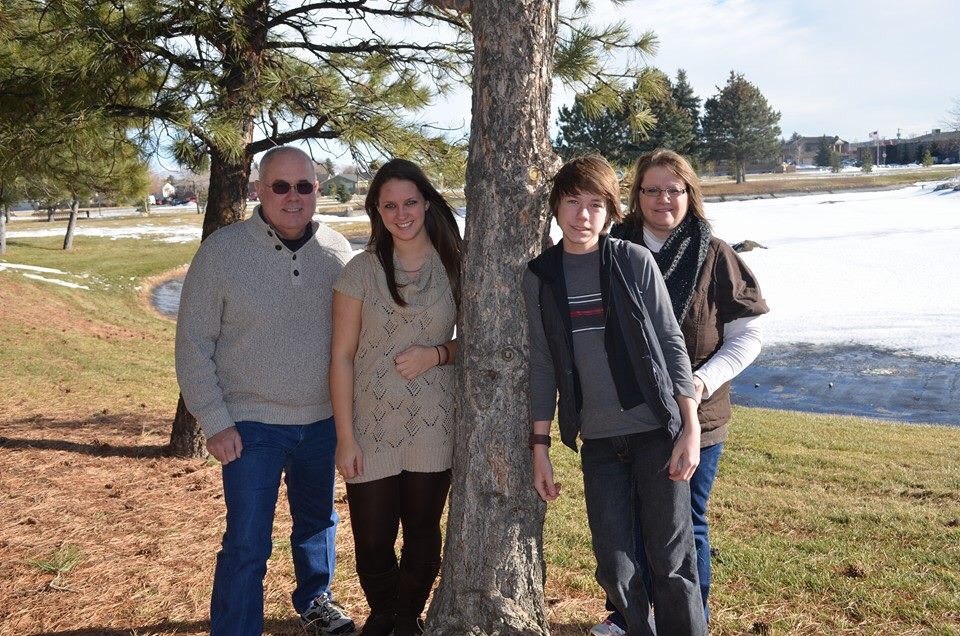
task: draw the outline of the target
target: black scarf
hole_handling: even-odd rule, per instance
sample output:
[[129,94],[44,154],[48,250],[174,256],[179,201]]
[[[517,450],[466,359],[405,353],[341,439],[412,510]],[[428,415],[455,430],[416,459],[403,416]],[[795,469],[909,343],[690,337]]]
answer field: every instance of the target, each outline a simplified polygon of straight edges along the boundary
[[[659,252],[652,253],[665,280],[677,321],[682,324],[691,303],[693,295],[707,252],[711,236],[709,224],[690,213],[665,241]],[[622,224],[611,232],[612,236],[643,244],[642,222],[638,218]]]

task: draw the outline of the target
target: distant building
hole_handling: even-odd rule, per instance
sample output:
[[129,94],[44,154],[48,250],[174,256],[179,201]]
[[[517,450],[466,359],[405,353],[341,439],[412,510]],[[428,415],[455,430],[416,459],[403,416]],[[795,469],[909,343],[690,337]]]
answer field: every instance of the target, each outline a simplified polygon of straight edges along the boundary
[[344,189],[352,195],[356,193],[358,188],[358,177],[354,174],[342,174],[331,177],[326,180],[321,182],[319,187],[320,193],[326,196],[330,196],[335,187],[339,192]]
[[[823,135],[814,137],[804,136],[796,136],[787,141],[783,145],[784,162],[796,165],[814,165],[820,146]],[[826,135],[833,151],[842,156],[849,154],[851,144],[834,135]]]
[[852,155],[859,157],[862,151],[869,149],[876,153],[876,147],[879,143],[880,164],[909,164],[922,162],[925,153],[929,151],[935,163],[942,164],[951,164],[960,163],[960,131],[943,131],[939,129],[934,129],[929,133],[905,139],[882,139],[878,141],[871,140],[852,144],[850,150]]

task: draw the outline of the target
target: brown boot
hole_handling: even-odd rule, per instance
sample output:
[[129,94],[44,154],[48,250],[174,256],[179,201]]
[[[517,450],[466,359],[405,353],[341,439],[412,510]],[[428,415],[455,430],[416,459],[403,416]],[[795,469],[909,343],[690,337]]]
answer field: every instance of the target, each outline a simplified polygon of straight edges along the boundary
[[397,566],[383,573],[370,575],[358,572],[358,577],[371,611],[360,633],[361,636],[388,636],[393,632],[400,572]]
[[423,633],[424,625],[420,617],[438,574],[440,567],[440,562],[421,563],[410,563],[408,559],[401,559],[399,587],[398,586],[394,636],[417,636]]

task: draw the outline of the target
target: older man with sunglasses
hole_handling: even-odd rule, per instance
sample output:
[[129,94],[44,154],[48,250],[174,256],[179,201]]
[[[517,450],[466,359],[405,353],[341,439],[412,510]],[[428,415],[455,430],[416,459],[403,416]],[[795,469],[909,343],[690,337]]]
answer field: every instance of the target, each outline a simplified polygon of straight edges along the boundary
[[330,587],[335,565],[335,534],[338,518],[333,506],[335,431],[327,381],[330,352],[332,286],[352,252],[344,236],[312,220],[316,207],[316,178],[312,160],[298,148],[280,147],[267,152],[260,162],[260,178],[256,186],[261,203],[250,218],[214,232],[202,243],[190,267],[183,286],[176,338],[177,376],[186,406],[202,426],[209,452],[222,464],[226,527],[216,565],[211,602],[211,633],[215,636],[259,636],[263,631],[263,581],[272,547],[271,536],[280,480],[284,476],[293,528],[289,541],[297,584],[291,599],[305,629],[311,634],[345,634],[353,631],[354,623],[333,600]]

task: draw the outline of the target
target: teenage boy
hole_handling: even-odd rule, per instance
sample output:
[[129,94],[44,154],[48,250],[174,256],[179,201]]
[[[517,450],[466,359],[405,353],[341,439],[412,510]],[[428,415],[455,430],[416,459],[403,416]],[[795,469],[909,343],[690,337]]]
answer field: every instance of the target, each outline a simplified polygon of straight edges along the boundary
[[[548,452],[551,423],[557,406],[561,442],[577,451],[577,436],[581,439],[585,501],[600,585],[627,620],[629,635],[698,636],[707,634],[699,593],[688,481],[699,463],[699,429],[691,370],[681,331],[674,316],[668,292],[652,255],[645,248],[605,236],[612,222],[620,220],[619,183],[611,166],[601,157],[582,157],[566,163],[555,176],[548,204],[563,234],[562,241],[530,262],[523,280],[531,350],[530,371],[534,486],[545,502],[553,501],[559,494]],[[622,520],[636,518],[642,523],[645,550],[653,575],[657,611],[651,620],[650,603],[638,569],[633,525]]]

